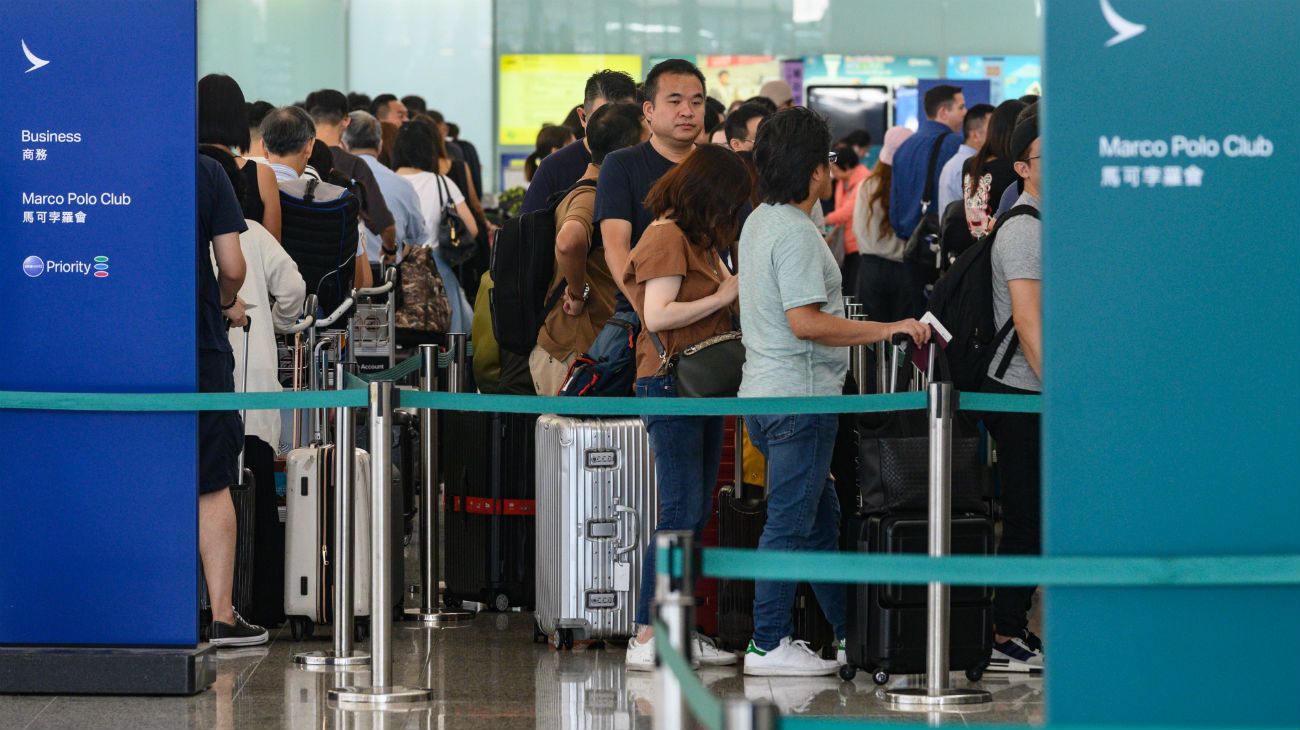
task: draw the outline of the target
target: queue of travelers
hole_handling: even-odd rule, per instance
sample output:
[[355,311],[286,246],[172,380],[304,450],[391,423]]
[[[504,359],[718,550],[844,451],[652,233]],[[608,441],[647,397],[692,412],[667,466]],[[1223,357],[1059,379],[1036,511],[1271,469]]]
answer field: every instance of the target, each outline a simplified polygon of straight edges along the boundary
[[[672,59],[656,64],[641,82],[609,69],[592,74],[569,121],[539,133],[521,216],[554,207],[556,225],[554,290],[564,286],[542,326],[527,365],[532,387],[540,395],[562,394],[577,362],[605,337],[623,342],[628,395],[645,398],[683,397],[672,363],[690,345],[740,330],[745,354],[739,397],[840,395],[845,385],[849,347],[905,334],[920,345],[930,341],[931,328],[917,321],[926,310],[927,283],[903,254],[922,219],[958,202],[972,240],[984,239],[1005,218],[992,251],[994,322],[1014,335],[1001,341],[984,389],[1029,394],[1041,391],[1041,155],[1036,98],[968,108],[960,88],[941,84],[925,93],[919,129],[887,129],[872,169],[864,161],[876,142],[863,130],[834,141],[825,118],[800,106],[785,81],[766,82],[759,97],[710,108],[704,74],[689,60]],[[355,283],[367,281],[372,269],[428,248],[446,289],[450,331],[469,332],[479,274],[445,248],[448,216],[488,255],[496,228],[482,207],[478,151],[420,97],[315,91],[299,105],[247,104],[230,78],[212,75],[200,82],[200,172],[201,378],[207,389],[233,390],[230,326],[245,324],[244,302],[275,300],[273,317],[253,317],[257,343],[286,326],[305,286],[285,257],[274,255],[281,217],[275,188],[308,175],[314,158],[331,170],[320,178],[359,190],[362,201]],[[768,463],[767,517],[759,550],[835,550],[840,543],[840,506],[829,470],[839,422],[834,415],[746,416],[745,429]],[[712,417],[645,416],[650,443],[657,457],[658,530],[704,530],[722,451],[723,419]],[[229,609],[234,535],[229,486],[239,424],[205,413],[200,506],[203,561],[213,605],[213,642],[254,643],[267,635]],[[1004,523],[999,551],[1033,555],[1040,550],[1038,416],[1002,414],[984,419],[999,445]],[[743,660],[747,675],[831,675],[842,661],[823,659],[792,636],[793,581],[756,583],[753,635]],[[994,660],[1041,669],[1044,649],[1027,624],[1033,586],[996,590]],[[649,670],[656,663],[651,615],[655,553],[646,549],[628,669]],[[842,650],[847,631],[844,586],[817,584],[812,588]],[[731,664],[738,659],[697,634],[692,653],[702,664]],[[869,321],[845,319],[844,295],[863,301]],[[246,267],[241,259],[255,256],[265,263]],[[266,367],[260,354],[248,369]]]

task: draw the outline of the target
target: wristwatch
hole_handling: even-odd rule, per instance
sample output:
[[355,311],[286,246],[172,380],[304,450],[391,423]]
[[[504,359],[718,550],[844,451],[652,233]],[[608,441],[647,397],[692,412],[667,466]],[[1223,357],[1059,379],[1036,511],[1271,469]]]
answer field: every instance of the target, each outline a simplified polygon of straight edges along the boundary
[[[582,294],[580,298],[584,303],[588,301],[590,291],[590,287],[589,283],[584,283],[584,286]],[[565,293],[572,299],[578,299],[579,297],[573,295],[571,290],[566,287]]]

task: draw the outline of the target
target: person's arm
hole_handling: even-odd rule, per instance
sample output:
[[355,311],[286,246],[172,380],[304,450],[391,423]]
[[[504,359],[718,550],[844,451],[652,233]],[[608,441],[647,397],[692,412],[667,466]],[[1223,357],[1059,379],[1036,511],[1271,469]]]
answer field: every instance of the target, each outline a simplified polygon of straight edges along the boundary
[[909,334],[919,345],[929,341],[930,327],[912,319],[889,323],[850,320],[823,312],[817,302],[786,310],[786,317],[793,333],[800,340],[812,341],[825,346],[838,347],[872,343],[890,339],[894,335],[900,333]]
[[869,187],[866,181],[858,186],[854,199],[852,230],[858,243],[860,254],[867,242],[873,240],[868,231],[868,220],[870,212],[870,206],[868,201],[869,193]]
[[655,278],[647,281],[644,303],[644,324],[650,332],[663,332],[678,329],[695,323],[719,310],[727,307],[736,300],[738,292],[738,281],[736,277],[724,274],[725,278],[716,293],[698,300],[687,302],[676,301],[683,280],[682,276],[668,276]]
[[236,302],[233,307],[223,309],[223,314],[236,326],[242,327],[246,320],[243,305],[238,298],[238,294],[243,284],[247,269],[240,245],[239,232],[230,232],[214,236],[212,240],[212,250],[217,266],[217,278],[219,287],[221,307],[225,307],[232,302]]
[[1041,381],[1042,375],[1041,281],[1034,279],[1013,279],[1008,282],[1012,308],[1012,317],[1019,340],[1019,346],[1030,366]]
[[359,289],[372,287],[373,281],[373,276],[368,256],[362,251],[357,254],[354,258],[354,287]]
[[396,241],[396,229],[395,223],[385,228],[380,234],[382,250],[386,251],[391,251],[395,249]]
[[590,248],[590,229],[579,220],[571,218],[563,223],[556,237],[556,260],[557,268],[565,283],[566,291],[566,299],[573,302],[574,306],[565,308],[566,313],[572,308],[571,316],[575,316],[580,313],[582,308],[579,304],[585,304],[583,294],[586,283],[586,270],[587,258]]
[[478,228],[477,223],[467,203],[462,200],[456,204],[456,211],[466,226],[470,238],[475,238],[478,234]]
[[853,220],[857,194],[857,190],[862,185],[847,190],[840,198],[835,209],[825,216],[825,224],[833,226],[843,226],[847,224],[851,224]]
[[602,238],[602,245],[605,250],[605,260],[615,282],[624,295],[630,300],[631,296],[624,286],[623,278],[625,274],[631,251],[631,243],[632,225],[630,221],[619,219],[605,219],[600,222]]
[[263,214],[262,225],[278,242],[282,240],[282,216],[278,184],[275,173],[269,166],[251,162],[245,164],[257,164],[256,168],[259,191],[263,206]]
[[259,246],[266,279],[267,291],[273,301],[272,310],[272,322],[276,332],[282,332],[292,326],[302,313],[306,292],[305,282],[298,269],[296,264],[280,246],[272,245],[268,242]]
[[365,221],[368,228],[375,234],[383,236],[386,229],[394,226],[395,220],[388,206],[373,172],[366,163],[362,162],[354,169],[354,177],[361,185],[365,192],[364,205],[366,213]]
[[473,178],[469,163],[462,163],[466,169],[466,178],[467,190],[465,191],[465,199],[474,215],[476,226],[479,221],[483,222],[487,229],[487,232],[490,238],[496,227],[487,218],[482,206],[480,198],[477,191],[477,186]]

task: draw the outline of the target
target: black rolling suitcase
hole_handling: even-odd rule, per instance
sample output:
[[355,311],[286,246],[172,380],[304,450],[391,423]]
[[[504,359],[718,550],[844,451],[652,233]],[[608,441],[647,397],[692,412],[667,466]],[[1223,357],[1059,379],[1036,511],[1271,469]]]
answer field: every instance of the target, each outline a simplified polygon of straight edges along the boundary
[[[923,414],[899,413],[860,419],[859,481],[864,506],[861,516],[852,521],[848,531],[858,552],[885,554],[924,554],[928,552],[928,489],[929,455],[928,427]],[[848,663],[841,668],[841,678],[852,679],[860,668],[871,672],[876,684],[885,684],[891,674],[920,674],[926,670],[927,614],[925,585],[869,584],[852,586],[847,594],[849,626],[846,647]],[[980,459],[980,440],[965,423],[956,423],[953,435],[951,497],[953,509],[951,539],[952,554],[988,555],[994,552],[993,524],[982,496],[987,477]],[[968,679],[977,680],[986,668],[992,645],[992,590],[987,587],[954,586],[950,594],[950,668],[967,672]],[[910,382],[919,382],[921,374],[911,373]],[[899,370],[897,356],[890,367]]]
[[[720,547],[753,549],[757,547],[766,521],[766,501],[760,488],[745,484],[739,497],[730,485],[719,491],[718,539]],[[726,651],[741,651],[747,647],[753,632],[753,607],[755,595],[754,581],[720,579],[718,589],[718,645]],[[811,587],[806,583],[799,583],[796,588],[792,617],[794,638],[806,640],[815,651],[831,650],[835,641],[833,629],[825,619]]]
[[440,427],[440,460],[445,500],[445,597],[449,602],[476,602],[498,612],[516,608],[531,609],[535,603],[535,441],[536,415],[469,412],[443,412]]

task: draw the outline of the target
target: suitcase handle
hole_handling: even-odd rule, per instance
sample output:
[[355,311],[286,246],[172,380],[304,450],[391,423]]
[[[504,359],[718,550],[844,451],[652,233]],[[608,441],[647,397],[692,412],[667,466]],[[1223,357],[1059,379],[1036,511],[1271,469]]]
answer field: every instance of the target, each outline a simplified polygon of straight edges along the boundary
[[616,550],[615,556],[620,559],[636,550],[640,542],[639,529],[639,515],[636,509],[622,505],[616,505],[615,512],[621,514],[626,513],[631,515],[631,538],[624,546]]

